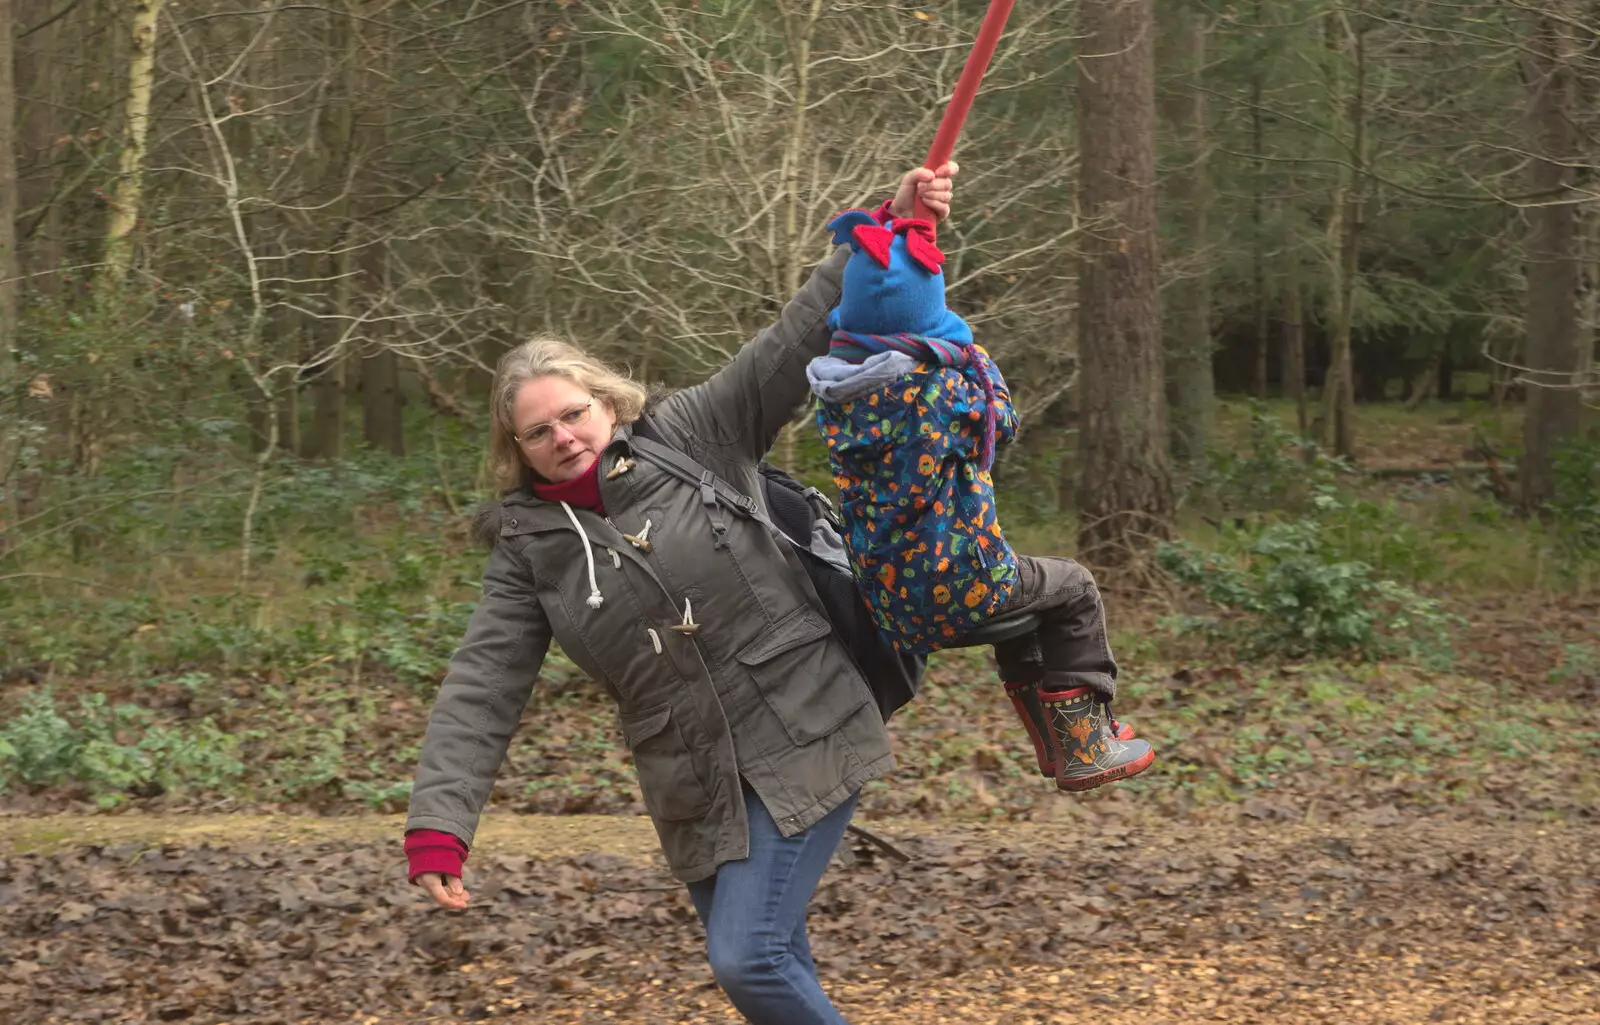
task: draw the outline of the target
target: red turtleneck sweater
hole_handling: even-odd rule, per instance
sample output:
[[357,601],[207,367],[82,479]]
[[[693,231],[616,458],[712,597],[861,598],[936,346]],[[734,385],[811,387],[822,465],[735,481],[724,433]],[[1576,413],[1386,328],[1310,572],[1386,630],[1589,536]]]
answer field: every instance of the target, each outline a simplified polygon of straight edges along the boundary
[[536,496],[547,502],[565,502],[573,506],[592,510],[603,516],[605,512],[600,488],[599,475],[600,460],[598,456],[588,469],[577,477],[562,483],[533,482],[532,488]]

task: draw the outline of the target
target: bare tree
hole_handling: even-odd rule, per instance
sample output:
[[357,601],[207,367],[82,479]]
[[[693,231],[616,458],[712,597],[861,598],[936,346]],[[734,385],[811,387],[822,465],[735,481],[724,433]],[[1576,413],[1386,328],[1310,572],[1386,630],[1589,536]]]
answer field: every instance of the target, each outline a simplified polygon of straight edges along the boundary
[[12,0],[13,17],[22,38],[14,49],[15,145],[13,159],[17,161],[16,266],[28,290],[52,296],[60,292],[61,278],[57,272],[62,261],[62,247],[58,227],[65,202],[59,183],[70,147],[62,144],[63,79],[69,69],[56,43],[69,12],[53,10],[50,0]]
[[1263,0],[1254,0],[1253,11],[1254,31],[1252,64],[1250,80],[1251,210],[1251,243],[1254,326],[1254,351],[1251,392],[1258,399],[1266,399],[1268,380],[1268,345],[1269,323],[1265,267],[1267,242],[1264,222],[1265,194],[1268,186],[1265,144],[1265,86],[1270,67],[1264,44],[1267,27]]
[[155,64],[158,29],[163,0],[131,0],[126,102],[124,106],[121,145],[118,161],[118,176],[110,201],[110,214],[106,226],[105,277],[110,284],[120,284],[133,264],[133,233],[139,221],[143,193],[146,141],[149,129],[151,102],[155,81]]
[[1082,150],[1081,207],[1088,226],[1078,258],[1082,428],[1079,437],[1079,557],[1096,566],[1123,567],[1135,564],[1170,532],[1173,497],[1169,465],[1158,287],[1158,255],[1155,194],[1154,25],[1151,0],[1083,0],[1079,4],[1080,35],[1077,86],[1078,122]]
[[1297,432],[1302,439],[1308,437],[1310,427],[1307,400],[1306,373],[1305,323],[1301,266],[1301,252],[1290,238],[1284,247],[1282,289],[1283,300],[1284,360],[1283,373],[1284,393],[1295,403]]
[[14,513],[13,489],[10,484],[21,439],[16,436],[16,418],[7,408],[19,400],[20,368],[15,357],[18,343],[17,296],[21,262],[18,256],[16,228],[18,187],[13,70],[13,47],[15,11],[12,0],[0,0],[0,411],[6,411],[0,419],[0,525],[7,523]]
[[1215,399],[1212,359],[1210,265],[1214,257],[1209,244],[1209,135],[1206,116],[1206,92],[1203,81],[1209,16],[1201,9],[1186,3],[1174,7],[1172,21],[1165,35],[1169,51],[1162,65],[1173,70],[1162,103],[1174,137],[1172,166],[1163,178],[1165,208],[1182,256],[1163,261],[1167,282],[1167,354],[1173,455],[1184,464],[1203,460],[1212,435]]
[[[1343,173],[1337,188],[1330,234],[1336,238],[1334,270],[1335,319],[1330,341],[1330,357],[1323,390],[1323,424],[1332,431],[1332,445],[1337,456],[1354,457],[1354,373],[1352,335],[1366,184],[1366,38],[1370,26],[1365,16],[1365,0],[1358,0],[1354,10],[1339,9],[1326,16],[1329,49],[1335,53],[1332,63],[1333,97],[1337,137],[1344,148]],[[1347,56],[1351,71],[1346,76],[1342,56]]]
[[[17,137],[15,119],[17,105],[15,99],[13,40],[15,33],[15,10],[12,0],[0,0],[0,396],[6,395],[10,390],[15,369],[14,356],[17,326],[17,287],[21,263],[18,254],[16,228],[18,210]],[[4,457],[4,441],[0,439],[0,483],[11,462]]]
[[1554,496],[1553,456],[1560,443],[1579,434],[1582,414],[1578,375],[1581,370],[1578,293],[1582,245],[1575,181],[1582,159],[1575,121],[1579,112],[1575,63],[1589,43],[1580,43],[1576,33],[1577,4],[1572,0],[1549,0],[1545,10],[1530,13],[1531,36],[1524,60],[1527,85],[1528,183],[1539,200],[1527,210],[1526,266],[1527,290],[1525,377],[1530,383],[1524,427],[1524,450],[1518,473],[1522,504],[1532,511]]
[[[594,24],[572,30],[594,51],[627,52],[632,79],[608,108],[578,111],[554,73],[526,82],[531,135],[526,144],[496,155],[496,179],[482,182],[481,214],[500,244],[520,251],[541,282],[534,309],[547,329],[579,337],[600,350],[673,383],[694,380],[723,363],[777,309],[806,268],[827,252],[823,225],[831,214],[887,191],[899,171],[921,156],[967,52],[976,17],[955,25],[874,5],[790,0],[719,8],[663,2],[597,7]],[[1071,278],[1049,268],[1078,230],[1065,194],[1075,167],[1066,126],[1045,118],[1047,86],[1030,79],[1021,66],[1067,41],[1063,5],[1051,4],[1018,15],[968,124],[961,214],[940,235],[949,254],[950,301],[968,316],[1003,366],[1029,364],[1040,353],[1038,372],[1015,376],[1024,412],[1047,405],[1071,377],[1070,332],[1062,329],[1071,301]]]
[[322,227],[320,218],[305,216],[300,229],[335,241],[325,252],[309,251],[304,255],[303,289],[322,276],[333,281],[330,308],[340,316],[319,316],[308,310],[306,328],[317,356],[310,364],[313,373],[311,421],[302,441],[301,456],[313,459],[337,459],[343,455],[345,407],[349,361],[340,342],[353,304],[351,250],[349,243],[351,190],[344,186],[353,168],[355,133],[354,109],[359,93],[359,35],[356,29],[355,0],[349,0],[329,12],[326,51],[329,71],[320,105],[316,111],[307,156],[313,165],[309,172],[320,190],[330,193],[325,209],[327,221],[335,226],[332,233]]
[[[399,355],[383,336],[391,328],[384,320],[374,320],[371,329],[376,335],[361,360],[361,383],[364,439],[370,447],[403,456],[405,444]],[[360,79],[361,105],[357,134],[364,159],[360,165],[373,179],[386,162],[390,137],[392,63],[386,24],[375,18],[363,18],[360,26],[362,71]],[[358,277],[367,302],[375,307],[382,305],[391,293],[390,241],[384,231],[381,191],[369,188],[360,224],[352,227],[368,236],[362,239]],[[384,0],[364,5],[376,11],[386,4]]]

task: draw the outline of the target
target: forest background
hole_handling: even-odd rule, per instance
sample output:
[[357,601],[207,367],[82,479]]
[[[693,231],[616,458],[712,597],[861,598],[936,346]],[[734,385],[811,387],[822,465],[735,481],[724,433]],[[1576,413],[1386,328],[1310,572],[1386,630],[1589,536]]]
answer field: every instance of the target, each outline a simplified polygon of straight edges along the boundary
[[[669,387],[700,381],[772,318],[827,248],[823,223],[842,208],[875,202],[923,155],[985,9],[975,0],[913,4],[818,0],[0,0],[0,803],[19,816],[46,811],[393,813],[403,809],[430,699],[475,600],[482,555],[467,538],[471,510],[485,497],[486,382],[499,353],[538,332],[560,334]],[[1560,821],[1600,804],[1591,765],[1600,751],[1600,362],[1600,6],[1583,0],[1029,0],[1018,5],[960,143],[956,217],[941,231],[952,302],[1005,370],[1026,427],[996,468],[1005,531],[1019,548],[1082,557],[1105,584],[1129,717],[1159,749],[1155,769],[1082,807],[1274,822],[1479,812]],[[894,722],[903,769],[864,796],[863,816],[932,815],[956,822],[1050,822],[1061,801],[1036,779],[979,651],[936,658],[926,694]],[[634,775],[603,697],[553,652],[493,799],[502,811],[638,813]],[[774,459],[826,487],[826,462],[805,418],[786,431]]]

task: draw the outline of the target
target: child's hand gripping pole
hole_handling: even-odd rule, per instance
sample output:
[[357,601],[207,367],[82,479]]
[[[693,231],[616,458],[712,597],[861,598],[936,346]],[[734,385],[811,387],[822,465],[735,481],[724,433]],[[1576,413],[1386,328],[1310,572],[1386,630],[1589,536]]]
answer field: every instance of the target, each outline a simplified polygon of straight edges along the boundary
[[[992,57],[1014,4],[1014,0],[991,0],[982,25],[942,119],[924,164],[929,170],[936,170],[949,159],[983,76]],[[914,216],[934,224],[936,220],[917,194],[914,200]]]

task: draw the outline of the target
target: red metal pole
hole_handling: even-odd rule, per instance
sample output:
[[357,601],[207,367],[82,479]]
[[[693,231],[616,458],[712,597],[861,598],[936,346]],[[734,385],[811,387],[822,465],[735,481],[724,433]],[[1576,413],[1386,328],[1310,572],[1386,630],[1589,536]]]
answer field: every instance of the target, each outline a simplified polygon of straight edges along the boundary
[[[923,166],[935,170],[950,159],[957,139],[989,63],[995,51],[1015,0],[991,0],[981,27],[935,136]],[[933,222],[931,213],[918,198],[915,202],[915,216]]]

